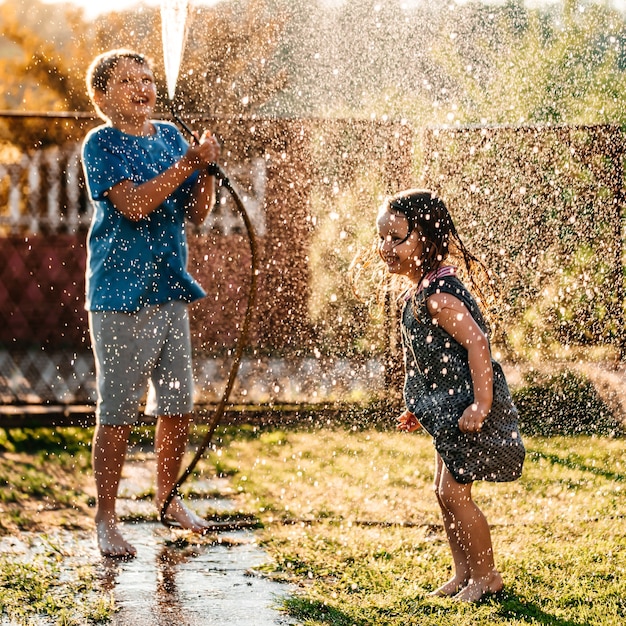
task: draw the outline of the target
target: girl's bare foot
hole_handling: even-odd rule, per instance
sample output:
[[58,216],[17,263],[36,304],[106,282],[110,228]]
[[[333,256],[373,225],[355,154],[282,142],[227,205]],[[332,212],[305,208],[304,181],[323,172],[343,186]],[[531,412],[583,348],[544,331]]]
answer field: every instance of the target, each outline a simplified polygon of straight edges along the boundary
[[168,522],[172,522],[176,526],[180,526],[180,528],[199,534],[205,534],[211,526],[208,522],[186,507],[180,498],[176,497],[172,501],[168,507],[166,517]]
[[442,597],[450,597],[454,596],[469,583],[468,582],[467,578],[454,576],[453,578],[433,591],[428,594],[429,596]]
[[125,540],[118,528],[116,519],[108,518],[96,521],[96,527],[98,546],[103,556],[126,559],[130,559],[136,557],[136,551],[135,547]]
[[458,593],[453,598],[466,602],[477,602],[487,595],[497,593],[503,589],[503,580],[498,570],[494,570],[482,578],[470,579],[467,585]]

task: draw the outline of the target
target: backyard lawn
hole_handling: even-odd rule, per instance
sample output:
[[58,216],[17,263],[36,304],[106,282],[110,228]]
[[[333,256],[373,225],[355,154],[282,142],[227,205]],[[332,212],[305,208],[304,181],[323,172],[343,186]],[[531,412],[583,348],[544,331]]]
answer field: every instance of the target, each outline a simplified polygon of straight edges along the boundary
[[[433,455],[431,440],[423,434],[404,434],[387,429],[341,427],[326,423],[286,428],[241,426],[218,430],[211,453],[202,461],[200,470],[206,477],[220,473],[230,479],[238,512],[256,516],[263,525],[258,534],[268,554],[268,563],[259,574],[294,583],[297,591],[284,602],[284,608],[298,624],[346,626],[548,624],[559,626],[613,626],[626,622],[626,493],[626,438],[576,437],[526,438],[527,458],[522,479],[512,484],[477,483],[474,494],[491,524],[497,562],[506,583],[505,591],[474,606],[428,596],[429,592],[449,577],[451,561],[431,486]],[[0,454],[0,534],[6,538],[16,533],[49,533],[55,524],[69,528],[91,528],[92,520],[87,430],[68,433],[33,432],[27,442],[0,440],[6,450]],[[39,611],[57,616],[57,623],[107,623],[116,610],[109,595],[99,593],[93,564],[82,564],[68,579],[67,554],[51,547],[47,560],[35,559],[30,566],[19,566],[0,554],[0,619],[36,602]],[[69,619],[78,611],[84,621]],[[39,440],[43,449],[33,449]]]
[[274,563],[267,574],[299,582],[302,593],[286,602],[290,613],[306,625],[430,625],[553,624],[557,626],[613,626],[626,622],[626,440],[583,437],[526,439],[527,458],[522,479],[510,484],[476,483],[475,496],[490,522],[498,567],[503,571],[506,591],[474,607],[451,600],[430,598],[427,594],[450,576],[451,561],[431,486],[433,457],[432,443],[426,435],[322,427],[309,430],[270,430],[247,437],[227,438],[211,459],[233,478],[248,511],[256,513],[265,523],[263,538]]

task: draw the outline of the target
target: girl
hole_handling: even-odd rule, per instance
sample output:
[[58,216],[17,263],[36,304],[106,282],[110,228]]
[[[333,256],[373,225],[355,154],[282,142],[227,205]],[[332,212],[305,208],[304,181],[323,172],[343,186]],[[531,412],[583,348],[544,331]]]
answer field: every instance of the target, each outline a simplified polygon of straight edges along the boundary
[[517,413],[501,368],[491,357],[486,325],[475,301],[458,277],[456,267],[444,264],[453,244],[462,257],[468,274],[478,262],[467,250],[460,239],[445,204],[428,190],[408,190],[386,199],[377,216],[378,251],[389,272],[408,278],[412,285],[405,297],[401,326],[405,365],[404,395],[406,410],[398,419],[398,428],[406,433],[422,427],[433,437],[436,453],[434,485],[454,563],[454,576],[432,593],[439,596],[453,596],[460,600],[476,602],[486,594],[501,591],[503,579],[495,566],[489,527],[486,518],[472,499],[471,489],[474,480],[511,481],[520,477],[525,454],[517,423]]

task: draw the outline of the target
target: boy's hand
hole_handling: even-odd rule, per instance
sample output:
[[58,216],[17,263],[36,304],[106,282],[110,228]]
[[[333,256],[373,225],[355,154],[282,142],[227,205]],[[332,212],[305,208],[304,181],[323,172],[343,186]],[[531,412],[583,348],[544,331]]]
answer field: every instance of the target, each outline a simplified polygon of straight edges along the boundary
[[415,415],[406,409],[398,418],[398,423],[397,428],[405,432],[412,432],[421,428],[421,424]]
[[205,131],[200,139],[195,143],[189,146],[184,158],[196,169],[200,169],[216,162],[220,155],[220,146],[217,138],[208,131]]

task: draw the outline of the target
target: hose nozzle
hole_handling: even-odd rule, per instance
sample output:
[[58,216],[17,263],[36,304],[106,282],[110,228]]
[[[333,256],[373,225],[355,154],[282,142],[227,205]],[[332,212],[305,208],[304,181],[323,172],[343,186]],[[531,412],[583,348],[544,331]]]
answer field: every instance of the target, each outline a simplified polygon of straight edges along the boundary
[[[186,123],[178,113],[173,100],[170,105],[170,110],[173,117],[176,121],[189,135],[192,143],[197,144],[199,141],[197,136],[193,129]],[[224,177],[219,167],[216,163],[210,163],[207,167],[207,172],[211,175]]]

